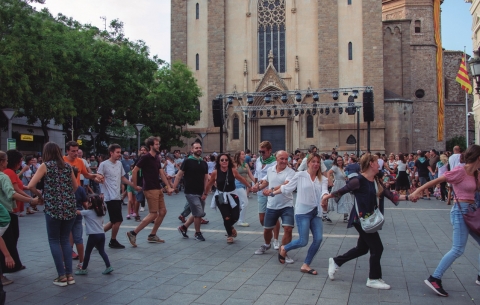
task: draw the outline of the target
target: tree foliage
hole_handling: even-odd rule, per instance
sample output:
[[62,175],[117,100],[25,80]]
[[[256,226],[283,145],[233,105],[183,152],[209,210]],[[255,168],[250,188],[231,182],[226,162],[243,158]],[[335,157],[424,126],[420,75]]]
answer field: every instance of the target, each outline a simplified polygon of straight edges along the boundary
[[171,66],[167,64],[163,65],[158,71],[155,77],[155,81],[146,100],[142,103],[141,116],[141,122],[149,126],[152,133],[161,136],[162,140],[162,147],[169,148],[173,146],[183,147],[182,137],[188,138],[192,136],[191,133],[183,128],[186,124],[194,124],[199,118],[200,114],[198,98],[201,96],[201,90],[196,81],[191,70],[184,64],[180,62],[174,62]]
[[111,21],[108,30],[102,31],[90,25],[84,25],[73,19],[61,14],[54,18],[45,8],[40,12],[31,7],[30,3],[35,2],[42,3],[42,0],[1,0],[0,8],[0,108],[10,107],[18,110],[19,115],[27,116],[29,123],[40,122],[44,131],[46,141],[48,141],[47,125],[51,122],[64,125],[68,139],[70,141],[73,127],[73,139],[91,130],[99,133],[96,143],[110,142],[113,134],[110,130],[122,127],[125,121],[130,124],[141,123],[145,124],[151,132],[164,138],[168,146],[182,144],[179,139],[190,134],[181,128],[186,124],[193,124],[200,114],[197,109],[200,91],[190,70],[183,64],[175,63],[171,67],[155,56],[150,57],[149,50],[144,41],[131,41],[123,35],[123,23],[117,19]]
[[449,151],[453,151],[454,146],[459,146],[461,150],[461,151],[465,151],[467,147],[466,146],[466,140],[465,136],[457,136],[455,137],[454,137],[449,140],[447,140],[446,145],[446,150]]

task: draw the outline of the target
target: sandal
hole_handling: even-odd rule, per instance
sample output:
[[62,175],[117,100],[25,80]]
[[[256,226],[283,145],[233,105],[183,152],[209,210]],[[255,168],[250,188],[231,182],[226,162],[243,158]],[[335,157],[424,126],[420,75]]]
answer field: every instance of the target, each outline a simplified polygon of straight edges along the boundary
[[306,269],[301,269],[299,270],[303,273],[307,273],[312,275],[316,275],[318,274],[315,269],[305,270]]
[[227,243],[231,244],[232,243],[234,242],[234,239],[231,235],[230,237],[227,237]]
[[286,259],[285,257],[281,255],[282,247],[283,247],[282,245],[279,249],[278,254],[278,259],[281,264],[285,264]]
[[53,284],[61,287],[64,287],[68,285],[67,281],[67,277],[64,275],[62,276],[60,276],[55,279],[54,278]]
[[70,286],[71,285],[75,284],[75,281],[72,275],[73,274],[68,274],[66,275],[67,281],[67,282]]

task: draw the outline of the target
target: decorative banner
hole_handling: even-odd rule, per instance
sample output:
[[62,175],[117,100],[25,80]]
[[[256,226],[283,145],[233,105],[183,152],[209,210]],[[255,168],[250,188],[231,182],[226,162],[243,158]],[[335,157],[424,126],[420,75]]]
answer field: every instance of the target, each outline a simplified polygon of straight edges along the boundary
[[440,11],[441,0],[434,0],[434,22],[435,40],[437,47],[436,63],[437,65],[437,87],[438,105],[437,128],[437,141],[443,141],[444,127],[444,107],[443,84],[443,54],[441,38],[440,23]]

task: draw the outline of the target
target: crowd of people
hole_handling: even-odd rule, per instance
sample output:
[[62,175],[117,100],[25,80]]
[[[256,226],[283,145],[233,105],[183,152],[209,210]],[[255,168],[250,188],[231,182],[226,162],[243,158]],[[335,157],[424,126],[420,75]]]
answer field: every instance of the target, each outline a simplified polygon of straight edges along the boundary
[[[442,285],[441,279],[444,272],[464,251],[469,232],[480,245],[480,237],[472,232],[465,224],[462,217],[475,202],[480,164],[480,146],[473,145],[462,155],[458,146],[454,147],[453,152],[419,151],[415,154],[396,154],[364,153],[359,159],[353,154],[339,154],[333,149],[329,154],[318,154],[316,146],[310,146],[305,154],[299,150],[291,154],[282,150],[274,152],[269,141],[260,142],[258,156],[247,150],[234,153],[213,153],[203,157],[202,144],[197,139],[186,153],[161,151],[159,137],[149,137],[137,153],[123,152],[119,144],[110,144],[107,155],[85,157],[75,141],[67,142],[64,155],[56,143],[45,144],[42,156],[23,156],[18,150],[0,151],[0,264],[1,270],[0,303],[5,297],[2,286],[13,283],[4,274],[24,269],[17,248],[19,233],[18,218],[38,211],[37,205],[43,205],[49,245],[58,276],[52,282],[59,287],[76,283],[73,275],[86,275],[93,247],[97,249],[105,264],[104,275],[114,272],[104,247],[107,241],[105,233],[111,231],[108,247],[114,249],[126,248],[117,238],[122,224],[124,199],[128,198],[126,218],[139,222],[135,229],[126,232],[127,242],[137,248],[137,237],[152,222],[153,226],[147,237],[148,243],[164,243],[157,233],[167,213],[164,194],[171,195],[183,190],[186,201],[185,209],[178,218],[183,223],[177,228],[183,238],[189,238],[188,231],[193,223],[194,239],[204,241],[201,224],[207,224],[205,203],[208,196],[213,195],[209,206],[220,211],[224,225],[228,244],[234,243],[238,235],[235,226],[249,227],[245,217],[249,199],[256,195],[259,221],[263,228],[264,243],[253,253],[260,256],[273,247],[278,253],[278,261],[282,264],[294,264],[288,252],[308,245],[310,231],[314,239],[299,270],[305,274],[318,275],[310,266],[323,240],[323,225],[333,223],[328,214],[334,211],[342,215],[348,228],[354,227],[358,234],[358,244],[346,253],[329,259],[328,276],[333,281],[340,267],[347,262],[370,252],[370,270],[366,285],[378,289],[391,289],[382,278],[381,258],[383,247],[379,231],[367,233],[361,222],[378,211],[384,214],[384,197],[396,205],[402,200],[416,201],[421,198],[430,200],[431,195],[448,204],[458,202],[452,208],[453,239],[452,249],[443,257],[435,272],[424,282],[440,296],[448,296]],[[88,236],[87,245],[83,245],[83,222]],[[299,238],[292,241],[294,226],[297,227]],[[109,220],[105,225],[102,220],[108,212]],[[142,218],[140,213],[145,211],[145,204],[149,212]],[[75,267],[72,259],[79,259]],[[480,272],[476,282],[480,286]]]

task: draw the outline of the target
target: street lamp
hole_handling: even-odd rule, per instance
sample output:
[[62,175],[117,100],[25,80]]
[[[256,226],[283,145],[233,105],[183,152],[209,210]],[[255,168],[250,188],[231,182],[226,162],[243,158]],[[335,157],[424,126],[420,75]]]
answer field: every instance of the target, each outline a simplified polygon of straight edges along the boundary
[[137,154],[140,150],[140,132],[144,127],[145,125],[138,123],[136,124],[134,124],[134,126],[137,131]]
[[476,90],[477,94],[480,94],[480,63],[479,50],[475,50],[477,51],[474,51],[474,57],[470,59],[469,63],[472,75],[475,79],[476,83]]
[[93,141],[93,145],[94,155],[96,155],[96,153],[95,140],[98,135],[98,133],[93,131],[89,133],[91,133],[91,136]]
[[13,118],[15,114],[15,110],[11,108],[4,108],[2,110],[8,121],[8,138],[12,138],[12,118]]

